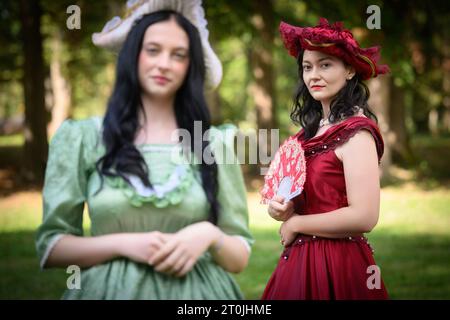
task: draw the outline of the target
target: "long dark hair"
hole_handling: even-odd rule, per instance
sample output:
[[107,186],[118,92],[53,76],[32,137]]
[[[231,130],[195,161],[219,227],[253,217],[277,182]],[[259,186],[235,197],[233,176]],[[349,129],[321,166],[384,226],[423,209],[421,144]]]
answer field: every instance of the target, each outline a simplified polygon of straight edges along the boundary
[[[138,117],[139,109],[145,115],[141,101],[137,62],[142,46],[143,36],[148,27],[152,24],[168,20],[173,17],[179,26],[187,33],[189,40],[189,54],[190,62],[187,74],[184,82],[177,92],[175,99],[175,117],[179,128],[188,130],[192,137],[194,137],[194,121],[202,121],[202,137],[206,130],[210,129],[210,116],[204,94],[205,67],[200,37],[197,29],[183,16],[173,11],[165,10],[144,16],[131,30],[118,56],[115,86],[108,103],[107,110],[103,122],[103,131],[102,136],[106,151],[96,164],[103,185],[103,175],[112,177],[119,176],[130,183],[126,175],[135,175],[148,187],[152,186],[148,176],[149,170],[141,154],[134,144],[135,135],[139,128]],[[218,187],[217,178],[217,165],[214,160],[211,165],[201,160],[200,169],[203,188],[210,206],[209,221],[216,224],[218,219],[219,205],[217,198]],[[202,154],[195,155],[202,160],[203,150],[208,147],[209,141],[202,141],[200,148],[194,148],[194,144],[199,142],[191,138],[191,150],[194,152],[201,149]]]
[[[367,102],[370,96],[370,91],[357,73],[353,78],[347,81],[345,86],[341,89],[332,101],[330,105],[330,113],[328,119],[331,124],[345,119],[354,115],[358,112],[358,107],[362,109],[365,116],[372,119],[377,122],[377,116],[371,111]],[[305,132],[305,139],[309,139],[315,136],[319,128],[319,123],[323,116],[323,112],[321,102],[314,99],[309,92],[303,80],[303,70],[302,65],[304,50],[302,50],[297,59],[299,79],[299,83],[293,99],[293,108],[290,115],[293,122],[302,126]]]

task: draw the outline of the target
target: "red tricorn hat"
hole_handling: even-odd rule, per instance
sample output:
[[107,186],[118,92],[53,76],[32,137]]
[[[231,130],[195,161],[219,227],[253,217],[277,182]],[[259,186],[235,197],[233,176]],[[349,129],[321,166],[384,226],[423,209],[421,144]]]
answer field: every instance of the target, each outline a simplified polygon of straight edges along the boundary
[[280,23],[279,30],[285,46],[288,50],[289,54],[297,58],[301,50],[314,50],[338,57],[348,64],[354,67],[356,72],[364,81],[380,74],[384,74],[390,71],[388,65],[379,65],[378,62],[380,58],[380,47],[376,46],[368,48],[361,48],[358,42],[354,39],[353,35],[349,30],[345,29],[342,22],[337,22],[331,25],[329,24],[328,20],[324,18],[320,18],[318,26],[312,27],[298,27],[290,25],[284,22]]

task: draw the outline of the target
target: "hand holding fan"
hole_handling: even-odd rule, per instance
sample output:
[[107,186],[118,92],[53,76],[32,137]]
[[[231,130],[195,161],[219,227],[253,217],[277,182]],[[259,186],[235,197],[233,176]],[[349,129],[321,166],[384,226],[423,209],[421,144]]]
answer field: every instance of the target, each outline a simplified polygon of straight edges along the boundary
[[268,204],[271,199],[276,195],[284,197],[285,201],[288,201],[299,195],[303,190],[304,183],[306,178],[306,161],[304,156],[304,152],[296,136],[294,136],[287,139],[280,147],[271,163],[268,171],[265,177],[265,183],[263,188],[261,191],[262,198],[261,203]]

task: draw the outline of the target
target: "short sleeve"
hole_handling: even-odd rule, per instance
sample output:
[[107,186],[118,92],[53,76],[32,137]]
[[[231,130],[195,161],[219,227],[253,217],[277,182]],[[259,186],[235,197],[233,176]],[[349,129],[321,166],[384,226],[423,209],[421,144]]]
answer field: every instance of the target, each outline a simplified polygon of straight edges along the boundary
[[381,161],[384,151],[384,142],[382,136],[378,127],[376,123],[372,120],[368,118],[364,117],[354,117],[343,129],[337,132],[334,138],[341,138],[337,145],[341,145],[349,140],[361,130],[365,130],[369,132],[373,138],[376,146],[378,161],[379,162]]
[[243,240],[249,250],[254,241],[249,230],[249,224],[247,200],[247,194],[240,165],[234,151],[234,138],[237,132],[237,128],[232,125],[223,125],[219,127],[212,127],[210,131],[211,150],[213,151],[215,160],[218,167],[218,182],[219,186],[218,193],[218,200],[220,204],[220,212],[218,222],[218,226],[224,232],[229,235],[237,236]]
[[86,128],[83,128],[81,121],[66,120],[60,127],[55,134],[50,143],[49,150],[49,156],[46,169],[43,191],[43,221],[37,231],[36,238],[36,246],[41,268],[44,268],[46,262],[51,250],[57,242],[63,235],[70,234],[79,236],[83,235],[82,221],[84,204],[86,199],[87,169],[84,152],[86,148],[85,143]]

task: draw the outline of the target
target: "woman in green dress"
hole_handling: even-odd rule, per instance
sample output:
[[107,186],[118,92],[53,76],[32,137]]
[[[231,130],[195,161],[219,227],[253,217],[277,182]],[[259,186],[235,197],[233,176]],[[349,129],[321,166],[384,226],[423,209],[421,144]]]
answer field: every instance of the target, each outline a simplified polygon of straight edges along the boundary
[[[116,81],[104,118],[91,118],[79,121],[65,120],[51,141],[43,193],[44,211],[43,223],[37,231],[36,245],[42,268],[77,266],[81,268],[80,288],[66,289],[64,299],[242,299],[242,293],[230,274],[241,272],[247,264],[253,240],[249,232],[245,187],[239,165],[234,156],[234,126],[211,127],[203,89],[216,87],[221,77],[221,65],[208,43],[208,33],[200,0],[184,1],[128,1],[128,12],[124,20],[115,18],[93,37],[94,43],[103,47],[120,48],[117,65]],[[83,234],[83,210],[86,203],[91,223],[90,237]],[[180,129],[190,137],[190,143],[184,134],[182,143],[174,142],[174,132]],[[210,155],[206,162],[203,155]]]

